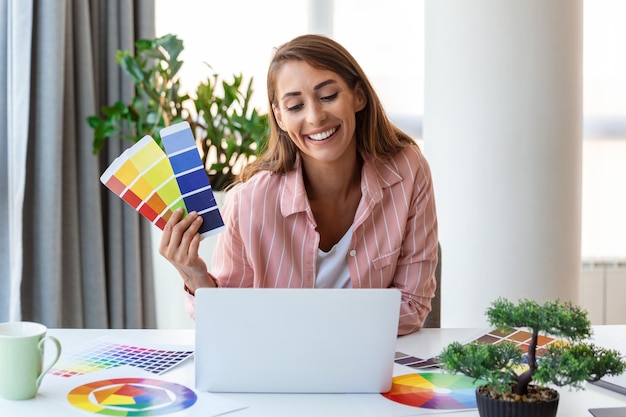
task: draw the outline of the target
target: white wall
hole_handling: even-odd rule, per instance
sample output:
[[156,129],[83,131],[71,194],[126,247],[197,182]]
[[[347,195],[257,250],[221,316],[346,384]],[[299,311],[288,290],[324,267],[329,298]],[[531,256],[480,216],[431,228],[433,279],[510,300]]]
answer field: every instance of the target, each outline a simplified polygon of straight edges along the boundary
[[444,261],[442,285],[442,327],[473,327],[486,325],[484,310],[496,297],[544,299],[557,298],[579,302],[580,272],[582,101],[582,0],[555,0],[548,3],[541,0],[475,0],[471,2],[438,0],[426,3],[426,51],[424,141],[433,172]]

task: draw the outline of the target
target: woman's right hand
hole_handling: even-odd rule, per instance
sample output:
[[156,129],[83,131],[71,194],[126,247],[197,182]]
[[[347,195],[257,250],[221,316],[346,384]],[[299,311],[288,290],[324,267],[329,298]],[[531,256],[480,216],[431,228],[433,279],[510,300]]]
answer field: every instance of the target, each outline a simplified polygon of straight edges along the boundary
[[204,287],[215,287],[216,283],[207,271],[207,266],[203,259],[199,256],[198,251],[201,238],[199,230],[203,220],[196,212],[192,212],[183,218],[183,210],[179,208],[173,212],[164,229],[159,247],[159,253],[169,261],[178,271],[182,277],[186,287],[193,293],[197,288]]

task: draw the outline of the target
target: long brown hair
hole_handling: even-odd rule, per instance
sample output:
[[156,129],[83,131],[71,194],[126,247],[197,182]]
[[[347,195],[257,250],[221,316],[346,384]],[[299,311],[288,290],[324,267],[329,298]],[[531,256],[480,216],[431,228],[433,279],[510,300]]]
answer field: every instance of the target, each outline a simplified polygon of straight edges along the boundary
[[[281,66],[288,61],[303,61],[315,68],[329,70],[339,75],[353,91],[359,85],[367,98],[365,108],[356,114],[356,133],[357,147],[360,151],[376,160],[384,160],[409,144],[415,143],[410,137],[390,122],[376,93],[361,67],[351,54],[341,45],[328,37],[310,34],[297,37],[277,48],[269,67],[267,77],[268,109],[278,105],[276,94],[277,75]],[[269,117],[270,133],[267,148],[257,159],[246,166],[238,178],[240,182],[246,181],[259,171],[268,170],[273,173],[284,173],[292,170],[298,150],[286,132],[279,128],[274,115]]]

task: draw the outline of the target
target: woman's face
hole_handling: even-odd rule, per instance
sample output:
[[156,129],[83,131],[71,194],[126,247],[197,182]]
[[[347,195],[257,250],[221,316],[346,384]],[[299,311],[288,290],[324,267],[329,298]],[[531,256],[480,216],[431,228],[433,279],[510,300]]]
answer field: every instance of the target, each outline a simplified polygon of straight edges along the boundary
[[276,77],[276,96],[277,105],[272,106],[277,123],[282,130],[286,131],[291,139],[301,152],[305,160],[315,160],[321,162],[332,162],[337,161],[348,152],[354,152],[356,148],[355,125],[356,113],[365,107],[366,99],[362,89],[358,87],[352,90],[339,75],[331,71],[315,68],[303,61],[288,61],[281,66]]

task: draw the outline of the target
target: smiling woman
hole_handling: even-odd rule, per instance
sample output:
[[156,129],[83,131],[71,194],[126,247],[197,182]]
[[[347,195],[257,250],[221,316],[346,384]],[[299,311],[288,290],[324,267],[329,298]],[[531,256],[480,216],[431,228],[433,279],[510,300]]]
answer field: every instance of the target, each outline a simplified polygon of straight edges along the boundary
[[420,329],[430,311],[436,285],[435,270],[437,262],[437,219],[430,171],[427,161],[413,140],[389,121],[378,97],[362,68],[344,47],[330,38],[318,35],[301,35],[277,48],[269,67],[267,81],[271,132],[266,151],[244,168],[237,184],[229,192],[223,210],[226,227],[218,239],[211,270],[198,255],[200,218],[194,212],[187,216],[173,215],[165,227],[159,250],[178,270],[191,297],[196,289],[203,287],[267,287],[314,288],[318,287],[395,288],[403,294],[398,334],[406,334]]

